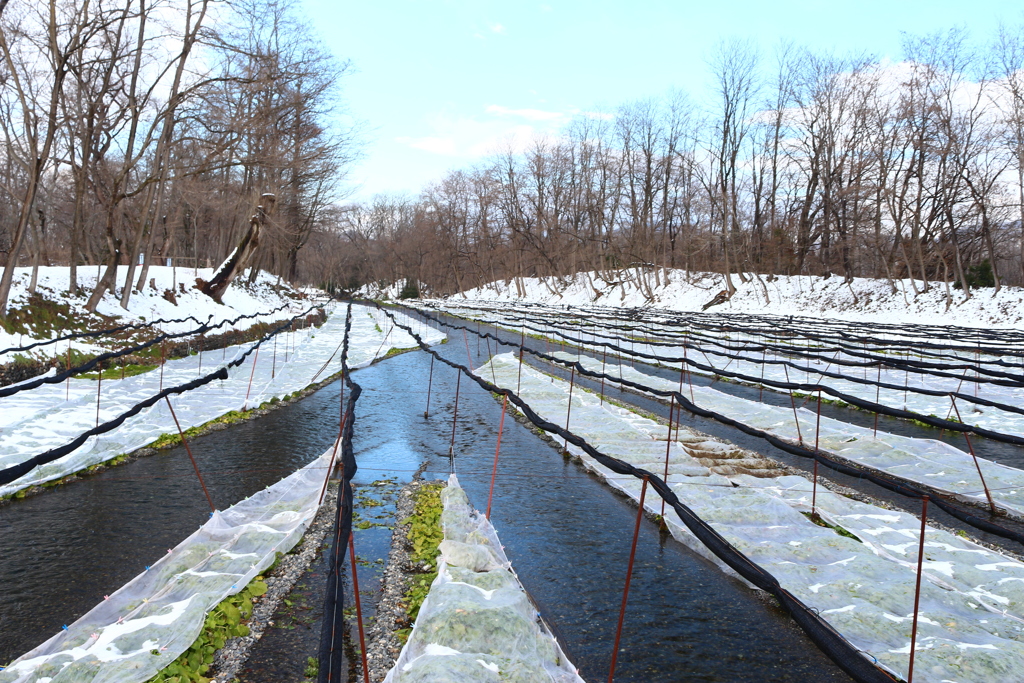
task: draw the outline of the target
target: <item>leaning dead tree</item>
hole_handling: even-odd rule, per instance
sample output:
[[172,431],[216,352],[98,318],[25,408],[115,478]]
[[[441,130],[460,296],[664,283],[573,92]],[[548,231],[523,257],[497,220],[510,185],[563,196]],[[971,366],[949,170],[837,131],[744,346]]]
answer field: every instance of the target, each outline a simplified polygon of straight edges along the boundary
[[263,203],[257,207],[250,220],[250,224],[237,246],[217,270],[209,282],[197,277],[197,288],[212,298],[218,303],[222,303],[222,296],[236,276],[248,267],[260,242],[261,231],[266,220],[272,212],[276,201],[276,195],[269,193],[264,193],[261,198]]

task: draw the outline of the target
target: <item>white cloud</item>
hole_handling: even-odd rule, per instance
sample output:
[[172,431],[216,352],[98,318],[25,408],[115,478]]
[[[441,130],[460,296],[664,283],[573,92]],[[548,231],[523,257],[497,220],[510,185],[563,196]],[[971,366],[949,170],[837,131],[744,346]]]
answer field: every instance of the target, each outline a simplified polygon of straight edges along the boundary
[[503,152],[510,149],[515,153],[520,153],[528,149],[532,142],[545,136],[530,125],[518,125],[511,128],[499,131],[478,141],[470,146],[467,150],[468,155],[477,158],[485,157],[492,154]]
[[563,113],[546,111],[528,108],[520,109],[513,109],[497,105],[489,105],[485,111],[491,114],[496,114],[504,116],[512,116],[534,121],[557,121],[562,120],[566,117]]
[[449,137],[436,137],[428,136],[419,138],[403,137],[395,138],[395,141],[409,146],[413,148],[445,156],[461,156],[455,140]]
[[480,159],[510,149],[517,153],[529,148],[535,141],[549,136],[554,133],[564,119],[562,115],[540,112],[541,116],[535,118],[532,110],[526,110],[528,114],[525,118],[515,110],[498,109],[498,113],[513,112],[509,115],[520,120],[510,120],[505,116],[480,118],[450,116],[443,113],[436,115],[426,122],[429,130],[427,135],[395,137],[394,141],[404,146],[442,157],[470,160]]
[[505,32],[505,27],[500,23],[496,23],[490,26],[490,30],[495,33],[502,34]]
[[605,120],[612,120],[616,117],[614,114],[590,111],[582,111],[578,113],[582,116],[592,119]]

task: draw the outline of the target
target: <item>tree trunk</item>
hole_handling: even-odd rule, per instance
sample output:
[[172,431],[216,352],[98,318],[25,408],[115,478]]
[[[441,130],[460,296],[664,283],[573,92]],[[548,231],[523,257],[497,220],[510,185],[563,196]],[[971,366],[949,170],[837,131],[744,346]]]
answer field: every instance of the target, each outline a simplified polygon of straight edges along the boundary
[[121,254],[121,239],[116,239],[108,238],[109,251],[105,270],[97,283],[87,304],[86,309],[91,313],[95,313],[97,307],[106,291],[114,287],[117,273],[117,267],[119,263]]
[[217,270],[209,282],[197,279],[198,289],[212,298],[218,303],[222,303],[222,296],[232,282],[247,266],[251,260],[259,244],[261,229],[266,219],[274,209],[275,195],[267,193],[262,196],[264,204],[257,207],[255,212],[250,220],[250,226],[235,249]]

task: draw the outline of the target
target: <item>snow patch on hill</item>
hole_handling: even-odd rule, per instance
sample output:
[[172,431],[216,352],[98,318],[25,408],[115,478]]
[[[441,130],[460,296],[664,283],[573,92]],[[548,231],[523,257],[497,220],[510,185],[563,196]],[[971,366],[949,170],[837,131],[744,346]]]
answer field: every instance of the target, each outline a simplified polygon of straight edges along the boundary
[[[737,291],[731,299],[708,309],[709,313],[792,315],[895,324],[910,323],[1024,329],[1024,288],[1003,287],[997,295],[993,288],[979,289],[967,300],[962,291],[950,289],[950,301],[943,283],[932,283],[930,291],[914,294],[924,288],[921,281],[895,280],[896,292],[886,280],[855,278],[848,284],[840,277],[750,275],[747,283],[733,276]],[[595,272],[583,272],[567,278],[522,278],[522,297],[514,280],[499,281],[449,297],[453,301],[465,299],[483,301],[524,301],[556,305],[594,305],[618,307],[653,307],[679,311],[699,311],[726,287],[723,275],[710,273],[688,273],[682,270],[660,269],[641,277],[636,270],[619,271],[603,278]]]
[[[119,297],[128,266],[118,268],[117,290],[106,294],[97,307],[98,314],[117,318],[112,322],[97,321],[92,327],[100,329],[128,324],[193,317],[204,323],[211,318],[213,323],[275,309],[283,305],[287,308],[269,316],[239,321],[237,327],[244,330],[258,321],[283,320],[308,308],[312,302],[307,294],[303,294],[266,272],[260,272],[252,286],[240,278],[235,281],[223,296],[224,304],[219,304],[194,288],[196,278],[211,279],[213,269],[152,266],[149,272],[149,280],[141,292],[133,293],[127,310],[120,307]],[[78,273],[79,292],[73,295],[69,293],[69,269],[65,267],[40,267],[36,293],[48,300],[68,304],[75,315],[90,316],[84,308],[99,275],[95,267],[81,266]],[[15,268],[9,308],[14,309],[29,306],[31,267]],[[25,345],[39,340],[26,335],[8,333],[0,327],[0,349]],[[198,327],[196,321],[160,326],[166,332],[181,332]],[[174,302],[164,297],[167,290],[174,291]],[[42,347],[34,355],[57,347]],[[6,355],[0,356],[0,363],[10,362]],[[232,326],[225,326],[217,332],[230,330]],[[67,347],[62,344],[59,353],[63,353]],[[87,343],[80,350],[89,350]]]

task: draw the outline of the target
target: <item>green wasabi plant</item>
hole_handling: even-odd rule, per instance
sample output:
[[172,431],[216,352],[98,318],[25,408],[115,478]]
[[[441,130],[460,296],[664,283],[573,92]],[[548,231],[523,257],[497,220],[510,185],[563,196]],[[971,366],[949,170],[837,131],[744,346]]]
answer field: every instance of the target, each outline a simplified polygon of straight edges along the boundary
[[226,641],[233,637],[242,637],[249,634],[249,628],[245,621],[251,616],[253,608],[253,598],[266,594],[267,586],[262,576],[257,576],[245,589],[221,602],[207,614],[203,629],[199,636],[189,649],[147,682],[150,683],[209,683],[210,679],[205,676],[213,660],[214,653],[225,645]]

